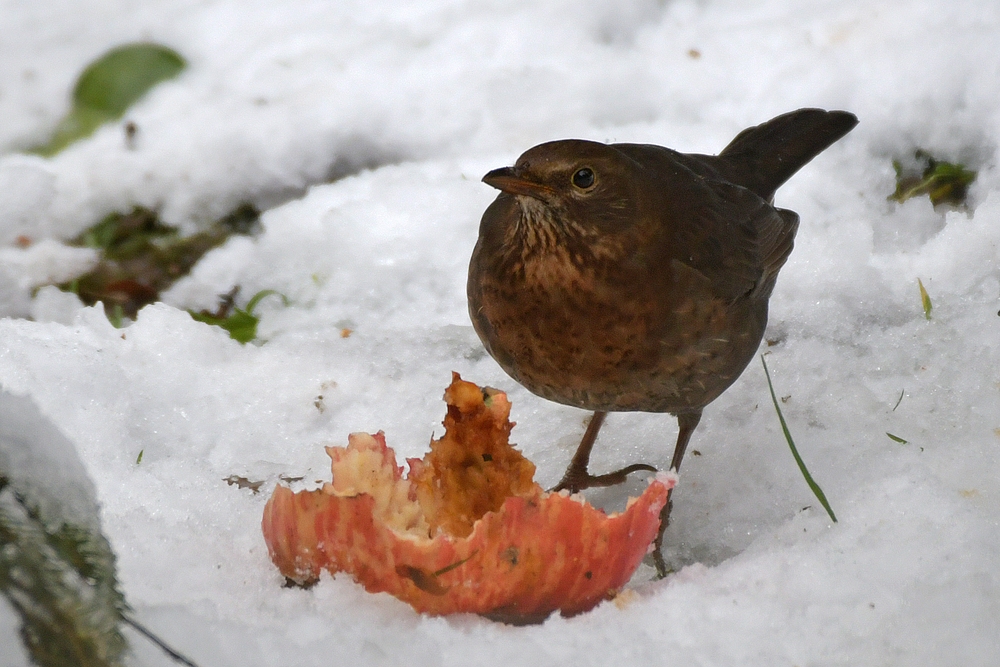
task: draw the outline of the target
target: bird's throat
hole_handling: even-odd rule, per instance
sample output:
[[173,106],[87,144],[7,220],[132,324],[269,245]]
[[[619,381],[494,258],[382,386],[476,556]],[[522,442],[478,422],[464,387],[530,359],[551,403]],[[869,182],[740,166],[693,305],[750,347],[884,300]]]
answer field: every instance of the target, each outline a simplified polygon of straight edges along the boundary
[[568,229],[558,212],[544,202],[529,196],[517,195],[516,200],[521,213],[516,222],[508,232],[507,245],[512,248],[519,248],[524,255],[544,254],[558,251],[560,245],[565,244],[569,239]]

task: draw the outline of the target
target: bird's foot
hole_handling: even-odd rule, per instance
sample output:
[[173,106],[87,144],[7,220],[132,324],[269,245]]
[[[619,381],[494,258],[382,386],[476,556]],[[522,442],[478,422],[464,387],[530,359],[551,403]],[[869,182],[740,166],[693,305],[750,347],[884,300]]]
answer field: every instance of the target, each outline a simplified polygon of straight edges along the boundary
[[625,482],[629,474],[640,471],[657,472],[656,468],[647,464],[634,464],[616,471],[601,475],[590,475],[586,469],[576,469],[571,466],[566,472],[562,480],[550,490],[555,492],[566,490],[575,493],[588,488],[614,486]]

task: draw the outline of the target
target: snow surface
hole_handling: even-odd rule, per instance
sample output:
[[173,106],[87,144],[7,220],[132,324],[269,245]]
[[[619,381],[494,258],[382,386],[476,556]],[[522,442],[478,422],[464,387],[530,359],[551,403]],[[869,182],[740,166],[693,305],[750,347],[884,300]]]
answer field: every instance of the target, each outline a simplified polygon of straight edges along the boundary
[[[326,2],[303,0],[2,1],[0,14],[0,310],[0,385],[31,397],[75,444],[97,490],[103,526],[118,555],[121,581],[139,619],[204,667],[327,665],[1000,665],[1000,250],[1000,4],[971,0],[703,1]],[[537,464],[543,485],[556,482],[582,434],[584,412],[543,401],[515,385],[483,351],[465,313],[465,272],[482,212],[496,194],[478,179],[538,142],[564,137],[659,143],[686,151],[717,153],[740,129],[803,105],[849,109],[862,124],[779,190],[777,203],[802,215],[797,245],[772,297],[768,362],[784,412],[804,458],[838,514],[833,525],[807,489],[781,436],[759,362],[705,412],[681,476],[665,556],[680,572],[656,583],[644,565],[633,580],[637,600],[520,629],[473,617],[427,618],[386,595],[370,596],[346,577],[326,578],[309,591],[284,589],[259,535],[262,507],[279,474],[329,476],[323,443],[344,444],[350,431],[383,429],[401,456],[420,456],[445,413],[440,397],[452,371],[510,392],[516,441]],[[31,290],[94,258],[58,245],[111,211],[153,205],[167,221],[194,229],[246,200],[267,208],[262,236],[230,240],[123,331],[55,289]],[[182,77],[158,87],[123,119],[48,161],[16,152],[44,139],[66,109],[67,93],[82,66],[114,45],[142,38],[170,45],[190,61]],[[908,158],[917,147],[979,170],[967,211],[934,211],[925,198],[894,204],[892,158]],[[611,415],[592,461],[598,472],[636,461],[668,463],[676,422],[667,415]],[[264,300],[261,345],[240,346],[220,330],[193,321],[183,309],[209,307],[236,283],[245,297],[275,288],[293,301]],[[0,666],[25,664],[9,609],[0,604]],[[134,665],[171,664],[141,639],[133,636]],[[258,496],[222,482],[232,474],[269,481]],[[619,508],[626,489],[591,493],[593,501]],[[935,303],[930,322],[920,308],[918,277]],[[126,119],[139,126],[134,149],[123,140]],[[13,244],[21,234],[36,242],[26,250]]]

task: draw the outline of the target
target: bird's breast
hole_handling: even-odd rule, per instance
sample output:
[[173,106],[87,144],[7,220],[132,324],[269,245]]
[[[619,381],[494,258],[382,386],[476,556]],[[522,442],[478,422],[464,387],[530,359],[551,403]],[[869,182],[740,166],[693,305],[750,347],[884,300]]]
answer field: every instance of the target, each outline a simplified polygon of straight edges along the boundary
[[509,236],[500,244],[498,236],[481,238],[470,265],[469,288],[470,315],[485,346],[506,372],[534,393],[555,401],[592,410],[635,410],[675,412],[704,406],[733,381],[731,369],[738,366],[737,376],[756,348],[762,328],[747,333],[734,331],[733,322],[744,316],[739,307],[713,295],[709,281],[702,274],[675,261],[650,261],[651,253],[637,259],[624,244],[581,242],[569,239],[559,243],[517,243]]

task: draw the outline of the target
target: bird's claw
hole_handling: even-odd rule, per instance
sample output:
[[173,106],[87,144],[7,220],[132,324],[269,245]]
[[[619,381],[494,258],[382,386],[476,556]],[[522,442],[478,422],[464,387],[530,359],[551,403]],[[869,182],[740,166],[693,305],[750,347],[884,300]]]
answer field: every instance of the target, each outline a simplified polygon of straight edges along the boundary
[[629,474],[641,471],[658,472],[657,468],[647,464],[634,464],[616,471],[601,475],[591,475],[585,470],[569,469],[559,483],[549,491],[555,492],[566,490],[575,493],[588,488],[614,486],[625,482]]

